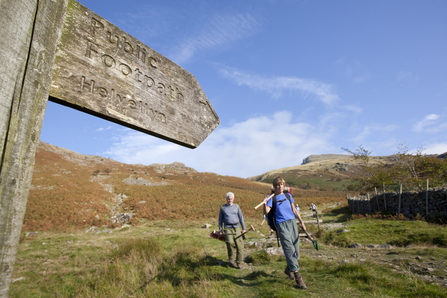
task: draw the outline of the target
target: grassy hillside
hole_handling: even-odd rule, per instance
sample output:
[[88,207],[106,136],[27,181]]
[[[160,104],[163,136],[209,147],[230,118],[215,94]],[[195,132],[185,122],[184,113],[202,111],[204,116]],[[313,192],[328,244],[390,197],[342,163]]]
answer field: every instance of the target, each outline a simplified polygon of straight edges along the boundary
[[[92,233],[81,231],[69,233],[42,232],[22,239],[19,250],[10,292],[10,297],[184,297],[411,297],[447,297],[447,288],[445,266],[446,259],[447,231],[444,227],[420,221],[401,221],[366,218],[346,220],[347,208],[341,204],[334,204],[321,214],[323,235],[318,239],[319,251],[308,241],[300,240],[300,271],[307,285],[308,290],[297,290],[294,281],[289,280],[283,272],[286,265],[284,255],[268,255],[266,247],[274,248],[277,240],[267,238],[268,232],[267,226],[252,222],[259,232],[249,232],[245,241],[245,268],[240,271],[228,265],[225,243],[210,237],[210,229],[201,228],[203,221],[165,220],[143,221],[137,226]],[[315,220],[309,212],[302,214],[308,228],[315,230]],[[393,241],[392,246],[382,248],[377,245]],[[347,245],[356,244],[356,248],[347,248]],[[331,229],[334,225],[339,228]]]
[[[284,256],[268,254],[266,249],[276,248],[276,239],[268,237],[269,231],[267,224],[262,225],[261,211],[252,209],[270,189],[270,184],[211,173],[200,173],[179,163],[168,165],[128,165],[96,156],[86,156],[47,144],[41,143],[36,156],[36,166],[10,291],[10,297],[245,297],[394,297],[447,297],[447,277],[445,267],[447,260],[447,231],[445,226],[429,224],[423,221],[398,220],[390,215],[386,221],[374,216],[366,217],[351,215],[345,201],[346,192],[340,191],[294,190],[293,194],[302,207],[302,215],[307,227],[319,244],[319,251],[315,250],[311,242],[300,237],[300,270],[308,286],[308,290],[297,290],[294,281],[288,280],[283,272],[286,265]],[[210,237],[210,232],[217,227],[217,214],[228,190],[236,193],[236,201],[244,212],[246,223],[257,229],[248,233],[245,240],[245,268],[238,270],[228,265],[225,243]],[[135,214],[130,225],[113,224],[111,220],[115,213],[131,212]],[[317,203],[321,228],[316,223],[316,219],[306,206],[312,201]],[[208,229],[202,227],[206,223],[213,225]],[[25,231],[40,231],[26,235]]]
[[[200,173],[180,163],[168,165],[155,164],[147,166],[123,164],[107,158],[83,155],[41,142],[36,154],[36,163],[22,231],[72,231],[95,226],[100,227],[104,226],[115,227],[111,222],[111,217],[117,213],[135,213],[131,223],[135,225],[141,220],[203,220],[217,217],[219,207],[225,203],[225,194],[230,191],[235,193],[235,202],[241,206],[245,217],[261,219],[263,211],[254,209],[266,194],[270,193],[270,184],[229,176],[223,176],[213,173]],[[343,191],[320,191],[309,189],[294,189],[293,196],[301,206],[307,206],[313,201],[318,204],[338,202],[344,199],[348,193]],[[315,179],[315,185],[322,179]]]
[[[284,168],[276,169],[257,176],[246,178],[250,180],[271,183],[275,177],[279,175],[285,179],[287,184],[293,187],[305,190],[336,191],[348,191],[351,185],[355,184],[359,177],[362,161],[353,159],[348,155],[325,154],[312,156],[305,159],[305,163],[301,165]],[[392,157],[379,157],[370,157],[369,164],[382,163],[392,163]]]

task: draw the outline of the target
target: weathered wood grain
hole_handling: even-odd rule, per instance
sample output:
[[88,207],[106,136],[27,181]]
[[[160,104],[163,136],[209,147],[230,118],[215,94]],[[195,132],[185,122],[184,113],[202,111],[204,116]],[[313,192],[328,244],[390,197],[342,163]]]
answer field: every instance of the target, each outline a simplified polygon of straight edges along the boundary
[[8,297],[9,286],[11,282],[14,264],[34,166],[34,158],[38,143],[50,87],[56,46],[61,33],[67,0],[1,0],[0,5],[0,64],[2,68],[2,80],[0,80],[0,136],[1,140],[0,187],[0,297]]
[[120,124],[190,148],[196,148],[221,122],[196,79],[193,75],[122,30],[75,1],[69,0],[63,32],[57,51],[52,85],[50,92],[51,100]]

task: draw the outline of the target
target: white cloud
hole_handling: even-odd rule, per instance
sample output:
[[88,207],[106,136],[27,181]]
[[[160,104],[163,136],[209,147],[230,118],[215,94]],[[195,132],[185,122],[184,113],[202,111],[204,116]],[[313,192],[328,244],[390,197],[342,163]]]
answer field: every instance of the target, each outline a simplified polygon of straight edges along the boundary
[[447,142],[443,142],[445,143],[434,143],[427,145],[424,151],[424,153],[429,154],[441,154],[447,152]]
[[245,85],[255,90],[263,91],[271,94],[272,97],[278,99],[284,91],[298,91],[302,92],[306,95],[313,95],[322,102],[327,105],[331,105],[339,100],[339,96],[332,91],[332,85],[314,80],[294,77],[262,77],[258,75],[252,75],[233,69],[222,69],[221,73],[223,76],[231,79],[239,85]]
[[420,121],[413,125],[413,131],[416,132],[422,132],[424,131],[429,132],[434,129],[428,129],[425,127],[433,125],[435,120],[436,121],[439,117],[439,115],[434,114],[430,114],[426,116],[425,116],[423,120]]
[[169,55],[173,61],[175,61],[180,64],[188,60],[199,50],[209,49],[224,45],[243,38],[255,32],[260,25],[254,17],[248,13],[244,14],[236,14],[214,15],[210,18],[211,21],[207,24],[202,25],[203,30],[193,37],[187,39],[177,48],[175,53]]
[[223,175],[231,175],[241,177],[247,177],[257,175],[273,169],[299,165],[306,156],[320,152],[326,152],[330,147],[329,142],[330,134],[320,130],[309,124],[294,121],[290,112],[276,112],[272,117],[262,116],[251,118],[243,122],[239,122],[227,127],[219,127],[196,149],[191,150],[177,145],[135,132],[129,131],[122,135],[120,142],[115,144],[104,154],[122,162],[147,164],[158,163],[170,163],[179,161],[201,172],[212,172]]
[[[355,142],[360,143],[367,139],[368,138],[370,138],[370,135],[376,132],[388,132],[393,131],[397,129],[397,125],[389,125],[371,124],[373,125],[368,125],[364,127],[361,133],[356,136],[353,140]],[[377,137],[373,138],[377,140]]]
[[347,106],[342,106],[341,109],[344,109],[350,112],[352,112],[356,114],[361,114],[363,110],[361,107],[349,105],[345,105]]
[[106,127],[108,128],[101,127],[96,130],[96,132],[98,132],[106,130],[109,130],[113,127],[111,126]]

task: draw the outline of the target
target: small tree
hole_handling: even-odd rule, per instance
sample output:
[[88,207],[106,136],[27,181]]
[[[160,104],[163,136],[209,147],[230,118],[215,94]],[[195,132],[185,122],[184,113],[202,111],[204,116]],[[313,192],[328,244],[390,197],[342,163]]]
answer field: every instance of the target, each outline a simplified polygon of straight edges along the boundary
[[344,148],[342,147],[341,149],[352,155],[353,155],[354,159],[359,159],[363,161],[367,164],[368,164],[370,160],[370,156],[372,152],[366,149],[361,145],[359,145],[359,146],[354,152],[346,148]]
[[384,185],[398,188],[398,184],[403,184],[409,189],[421,190],[425,188],[426,180],[429,179],[432,187],[443,185],[447,183],[447,161],[438,158],[434,156],[430,156],[424,155],[422,149],[417,150],[414,154],[409,153],[408,148],[405,144],[399,144],[397,153],[392,156],[392,164],[383,162],[375,164],[369,164],[371,152],[360,145],[354,152],[343,147],[342,149],[353,155],[354,159],[361,159],[365,161],[362,166],[361,176],[359,179],[360,184],[363,189],[369,191]]

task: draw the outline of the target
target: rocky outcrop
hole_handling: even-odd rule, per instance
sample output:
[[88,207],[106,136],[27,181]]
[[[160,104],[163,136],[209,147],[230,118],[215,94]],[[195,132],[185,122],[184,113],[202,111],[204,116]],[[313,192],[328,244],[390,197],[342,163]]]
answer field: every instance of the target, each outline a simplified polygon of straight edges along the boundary
[[180,162],[173,162],[175,163],[167,164],[157,164],[155,163],[150,165],[150,167],[154,168],[154,170],[158,173],[162,173],[166,171],[185,172],[191,172],[195,173],[197,172],[195,169],[188,167],[184,164]]
[[302,165],[307,164],[313,162],[319,162],[328,160],[341,159],[348,159],[352,157],[353,156],[348,155],[338,154],[323,154],[319,155],[311,155],[303,159]]

